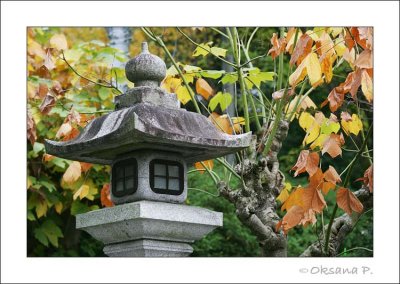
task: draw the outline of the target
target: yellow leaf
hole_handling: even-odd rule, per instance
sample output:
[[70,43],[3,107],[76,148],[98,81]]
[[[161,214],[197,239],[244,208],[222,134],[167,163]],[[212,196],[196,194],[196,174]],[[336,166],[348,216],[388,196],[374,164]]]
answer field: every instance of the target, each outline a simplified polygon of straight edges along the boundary
[[81,200],[87,196],[89,192],[90,187],[89,186],[85,184],[86,185],[83,185],[77,190],[73,196],[74,201],[75,200],[79,197]]
[[282,190],[279,195],[276,199],[280,201],[282,203],[284,203],[287,199],[289,196],[289,195],[291,188],[291,184],[289,183],[285,183],[285,187]]
[[373,87],[372,80],[367,71],[365,70],[362,71],[361,80],[361,87],[364,95],[368,101],[368,102],[372,102],[373,98]]
[[343,29],[342,27],[330,27],[328,30],[328,31],[332,36],[334,38],[340,34],[342,33]]
[[61,202],[59,202],[55,204],[55,209],[58,214],[61,214],[63,207],[63,203]]
[[47,202],[45,200],[41,200],[37,205],[36,203],[36,214],[38,218],[39,218],[46,215],[47,211]]
[[299,124],[307,133],[304,139],[303,143],[308,144],[314,141],[319,136],[320,132],[320,127],[315,119],[312,115],[307,112],[304,112],[300,115],[299,120]]
[[214,165],[213,160],[205,160],[207,161],[197,162],[194,165],[194,166],[202,175],[206,170],[206,168],[210,170],[212,170]]
[[306,63],[306,59],[309,57],[307,56],[301,63],[294,72],[290,75],[289,80],[289,84],[293,87],[294,87],[301,81],[302,81],[307,74]]
[[67,123],[62,124],[60,128],[59,129],[56,134],[56,138],[60,138],[64,136],[67,136],[70,132],[71,134],[72,128],[72,127],[70,123],[69,122],[65,122]]
[[291,115],[294,110],[295,106],[297,105],[296,113],[293,117],[292,115],[292,121],[296,116],[297,118],[298,114],[301,110],[305,110],[309,108],[312,108],[317,109],[317,107],[313,101],[308,96],[302,95],[304,96],[297,95],[297,96],[293,98],[289,105],[287,107],[286,112],[288,117]]
[[186,87],[181,85],[181,86],[178,87],[176,91],[176,94],[180,102],[185,105],[185,104],[191,100],[191,97],[189,92],[187,88]]
[[214,92],[210,85],[207,82],[207,81],[201,78],[198,78],[196,82],[196,92],[202,96],[205,100],[208,100],[210,96],[212,96]]
[[343,55],[345,52],[347,48],[346,48],[343,38],[340,37],[334,40],[335,44],[334,47],[335,51],[338,56],[343,56]]
[[241,131],[242,130],[240,125],[245,125],[245,119],[242,117],[232,117],[231,120],[232,120],[233,128],[235,133],[240,133]]
[[50,40],[50,46],[59,50],[67,50],[68,48],[67,40],[63,34],[56,34],[55,36],[54,34]]
[[180,78],[168,77],[167,77],[162,81],[161,85],[161,89],[162,88],[168,92],[173,93],[175,93],[179,86],[180,88],[182,81]]
[[329,136],[328,134],[322,134],[320,135],[319,135],[317,139],[310,145],[310,147],[312,150],[316,148],[317,147],[319,147],[321,150],[325,141]]
[[322,74],[321,73],[321,66],[319,62],[317,54],[313,52],[312,52],[303,60],[306,62],[306,66],[307,72],[310,82],[313,87],[317,86],[321,81]]
[[81,164],[78,162],[75,161],[71,163],[66,171],[63,176],[63,179],[66,183],[70,183],[68,184],[75,182],[81,175]]
[[348,135],[351,133],[355,134],[353,135],[358,135],[360,131],[363,127],[362,123],[358,116],[355,114],[352,115],[352,119],[351,121],[347,121],[343,119],[341,121],[342,127],[346,134]]

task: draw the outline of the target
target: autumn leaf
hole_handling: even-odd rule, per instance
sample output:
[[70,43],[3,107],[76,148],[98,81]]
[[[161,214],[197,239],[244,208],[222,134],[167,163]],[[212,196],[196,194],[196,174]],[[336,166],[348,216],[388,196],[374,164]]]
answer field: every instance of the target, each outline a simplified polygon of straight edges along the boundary
[[324,141],[322,150],[322,154],[327,153],[333,158],[337,157],[337,156],[342,154],[341,146],[344,144],[344,141],[342,136],[337,134],[332,134]]
[[373,191],[373,165],[371,165],[364,173],[363,177],[361,178],[356,179],[356,181],[361,181],[365,184],[364,185],[368,186],[370,192],[372,193]]
[[326,75],[325,76],[325,81],[326,83],[330,83],[332,79],[333,75],[333,70],[332,65],[333,61],[331,56],[324,55],[320,58],[321,70],[322,74]]
[[290,194],[291,186],[291,184],[287,182],[285,183],[285,187],[283,188],[278,196],[277,198],[276,196],[276,200],[281,201],[279,202],[284,203],[288,198]]
[[110,184],[108,183],[103,185],[100,196],[102,206],[105,207],[113,207],[114,205],[114,204],[111,199],[110,192]]
[[68,48],[68,46],[66,38],[63,34],[56,34],[52,36],[50,40],[50,46],[57,49],[58,50],[67,50]]
[[330,182],[334,184],[339,183],[342,181],[340,177],[334,167],[330,166],[329,165],[328,171],[327,169],[324,173],[324,178],[325,180]]
[[55,67],[55,65],[52,59],[52,56],[50,50],[52,49],[47,49],[46,54],[46,56],[44,62],[44,66],[46,66],[46,68],[50,71],[54,69]]
[[295,170],[294,176],[296,177],[297,175],[306,171],[310,176],[314,175],[318,168],[320,158],[318,153],[316,152],[311,152],[311,154],[309,150],[302,150],[299,155],[298,159],[295,165],[291,170]]
[[306,60],[303,60],[293,73],[289,76],[289,84],[294,88],[298,83],[302,81],[307,74],[306,64]]
[[[202,174],[206,171],[206,167],[208,170],[212,170],[214,165],[214,164],[213,160],[205,160],[207,161],[197,162],[194,165],[194,167]],[[204,163],[204,167],[203,165]]]
[[49,93],[47,93],[47,94],[43,100],[39,108],[42,113],[44,114],[48,114],[53,107],[54,107],[55,103],[55,97]]
[[43,65],[36,71],[38,72],[36,72],[39,77],[47,79],[51,79],[51,75],[48,69],[45,65]]
[[308,112],[304,112],[300,115],[299,120],[299,125],[307,132],[305,137],[303,141],[304,144],[308,144],[314,141],[319,136],[320,132],[320,127],[318,123],[314,117],[309,113]]
[[91,163],[81,162],[80,161],[81,166],[81,170],[86,173],[92,166],[92,165]]
[[354,100],[356,100],[357,94],[357,92],[361,84],[361,69],[357,68],[354,72],[349,73],[346,79],[346,80],[342,86],[343,86],[343,92],[345,93],[350,92],[351,95]]
[[73,200],[76,200],[79,196],[80,200],[81,200],[86,197],[89,193],[90,187],[87,185],[85,184],[83,185],[77,190],[73,196]]
[[283,211],[285,210],[287,211],[294,206],[303,206],[303,200],[302,196],[304,193],[305,189],[300,187],[299,187],[294,190],[292,190],[288,197],[285,201],[281,207],[282,212]]
[[28,111],[27,118],[27,138],[33,146],[37,138],[36,128],[35,123],[32,116],[30,111]]
[[207,82],[207,81],[201,78],[198,78],[196,82],[196,92],[200,95],[206,100],[208,100],[210,96],[212,96],[214,92],[210,85]]
[[344,94],[343,87],[339,86],[340,87],[335,87],[329,94],[327,98],[321,105],[321,107],[325,106],[329,101],[329,107],[331,111],[331,112],[335,112],[343,103],[344,99]]
[[63,203],[61,202],[59,202],[54,205],[54,206],[57,213],[60,214],[62,213],[63,205]]
[[214,112],[213,111],[208,118],[216,127],[219,131],[232,135],[233,133],[237,133],[241,132],[241,128],[240,125],[244,125],[245,121],[244,118],[240,117],[235,117],[229,118],[228,115],[219,115],[218,113]]
[[314,88],[322,82],[322,74],[320,62],[319,62],[317,54],[313,53],[310,53],[305,60],[306,60],[306,64],[307,74],[309,78],[310,82],[310,83]]
[[362,204],[356,196],[349,189],[341,187],[342,188],[339,188],[336,194],[336,199],[338,207],[344,210],[347,214],[351,216],[352,212],[362,213],[363,209],[363,205]]
[[182,80],[182,79],[168,76],[162,81],[161,85],[161,89],[162,88],[168,92],[171,93],[176,93],[177,89],[181,86]]
[[322,34],[321,34],[316,42],[316,49],[318,53],[321,57],[331,58],[336,56],[334,46],[334,44],[329,34],[324,31],[323,32]]
[[326,203],[319,189],[312,188],[309,188],[305,189],[303,194],[302,196],[303,204],[303,208],[307,209],[313,209],[315,212],[320,213],[322,212],[324,207],[326,207]]
[[[308,108],[312,108],[316,109],[317,107],[313,101],[309,98],[309,96],[302,95],[297,95],[297,96],[293,98],[288,106],[287,105],[286,112],[288,117],[295,111],[296,113],[296,115],[292,116],[292,120],[296,117],[297,117],[301,110],[307,110]],[[297,104],[297,109],[295,110],[294,109],[296,106]]]
[[352,121],[352,117],[351,116],[348,112],[342,111],[341,114],[341,119],[342,121],[346,121],[347,122]]
[[295,63],[299,66],[302,61],[311,51],[312,46],[313,42],[312,38],[308,35],[307,34],[303,34],[298,40],[298,41],[293,51],[290,61],[290,65],[292,65]]
[[357,114],[354,114],[351,116],[351,120],[349,120],[346,114],[344,114],[345,118],[345,119],[342,118],[341,124],[344,131],[348,136],[351,133],[355,135],[358,135],[361,130],[363,129],[363,125]]
[[279,38],[278,40],[278,35],[275,33],[273,33],[271,40],[272,47],[271,48],[268,52],[267,55],[271,55],[272,59],[274,59],[278,56],[283,52],[285,51],[286,43],[286,39],[284,38]]
[[363,70],[361,76],[361,88],[364,95],[369,103],[371,103],[373,99],[373,87],[372,80],[367,70]]
[[46,98],[44,97],[48,94],[48,90],[49,90],[47,85],[42,83],[40,83],[39,86],[38,92],[37,92],[40,98]]
[[366,49],[360,53],[357,57],[354,63],[354,65],[360,68],[364,68],[366,69],[373,68],[372,59],[372,51],[368,49]]
[[300,206],[292,206],[288,211],[282,219],[282,221],[276,226],[276,230],[279,230],[279,228],[282,228],[285,234],[286,236],[289,230],[299,224],[302,219],[303,219],[304,213],[304,209]]
[[71,122],[67,122],[63,124],[62,124],[60,128],[59,129],[56,134],[56,138],[60,138],[64,136],[66,136],[72,131],[72,127],[70,123]]
[[80,162],[73,161],[69,166],[63,176],[63,179],[66,183],[71,184],[77,180],[78,180],[81,175],[81,166]]

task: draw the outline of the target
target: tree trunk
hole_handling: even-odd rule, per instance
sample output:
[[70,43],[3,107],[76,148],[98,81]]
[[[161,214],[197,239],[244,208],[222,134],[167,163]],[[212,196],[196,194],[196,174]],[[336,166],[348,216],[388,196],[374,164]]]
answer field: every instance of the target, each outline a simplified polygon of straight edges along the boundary
[[[244,159],[235,167],[235,171],[242,176],[243,184],[239,189],[235,190],[230,189],[224,182],[220,182],[219,187],[220,194],[236,206],[236,213],[240,220],[245,225],[256,235],[262,251],[262,256],[273,257],[287,257],[287,240],[282,232],[276,232],[275,228],[280,219],[276,212],[276,198],[284,187],[285,180],[283,175],[279,170],[279,164],[277,156],[282,145],[282,141],[286,138],[289,125],[287,121],[281,121],[273,141],[270,152],[264,157],[261,156],[262,150],[257,151],[257,140],[255,136],[249,148],[245,150],[246,152]],[[264,133],[267,133],[267,129],[264,129]]]

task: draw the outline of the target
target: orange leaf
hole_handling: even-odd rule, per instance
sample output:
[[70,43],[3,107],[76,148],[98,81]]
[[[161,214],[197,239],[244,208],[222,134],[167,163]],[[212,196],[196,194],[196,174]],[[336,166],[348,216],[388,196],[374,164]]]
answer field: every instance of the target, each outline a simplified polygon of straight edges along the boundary
[[373,165],[372,165],[364,172],[364,176],[361,178],[359,178],[355,181],[363,181],[363,183],[367,186],[368,186],[370,192],[372,193],[373,191]]
[[314,174],[317,171],[319,162],[319,154],[316,152],[311,152],[310,154],[309,150],[302,150],[295,165],[295,166],[291,169],[296,171],[295,172],[294,176],[296,177],[297,175],[306,171],[308,172],[310,176]]
[[108,183],[103,185],[100,196],[102,206],[105,207],[113,207],[114,205],[114,204],[111,199],[110,192],[110,184]]
[[347,122],[352,121],[352,119],[351,115],[347,112],[343,111],[342,113],[341,111],[341,119]]
[[55,158],[55,156],[51,155],[46,153],[46,154],[43,155],[43,160],[46,162],[48,162]]
[[324,176],[321,169],[319,168],[317,168],[316,172],[312,175],[309,178],[309,186],[308,184],[307,188],[317,189],[321,189],[322,188],[323,180]]
[[321,189],[324,195],[325,193],[325,195],[328,194],[329,191],[335,188],[335,184],[334,184],[330,182],[324,182],[322,186],[322,189]]
[[67,183],[70,184],[78,180],[81,175],[81,166],[80,162],[74,161],[69,166],[63,176],[63,180]]
[[71,122],[67,122],[63,124],[62,124],[60,128],[59,129],[56,134],[56,138],[60,138],[68,135],[72,131],[72,127],[70,123]]
[[292,191],[289,196],[284,203],[281,208],[282,211],[286,210],[287,211],[294,206],[303,206],[303,202],[302,195],[303,195],[305,190],[304,189],[299,187]]
[[307,209],[312,209],[316,212],[321,213],[323,209],[326,205],[326,203],[320,191],[320,190],[313,188],[308,188],[304,190],[304,194],[302,195],[303,201],[303,208]]
[[75,138],[80,134],[80,131],[76,128],[72,128],[70,132],[62,138],[63,141],[67,141]]
[[298,66],[302,61],[311,51],[312,46],[313,42],[312,38],[308,35],[307,34],[303,34],[298,40],[296,47],[295,47],[290,60],[290,65],[293,65],[295,62]]
[[227,115],[219,115],[218,113],[214,112],[210,114],[209,119],[216,127],[219,131],[229,134],[233,134],[233,130],[235,129],[235,133],[238,128],[240,124],[240,122],[235,124],[232,117],[232,124]]
[[204,99],[208,100],[210,96],[212,96],[214,92],[210,85],[207,82],[207,81],[201,78],[198,78],[196,82],[196,92],[201,95]]
[[353,211],[354,212],[361,213],[363,210],[363,206],[362,204],[356,196],[349,189],[341,187],[342,188],[339,188],[336,195],[337,203],[338,207],[342,209],[349,215],[351,215]]
[[[197,162],[195,163],[194,166],[202,175],[206,170],[206,168],[210,170],[212,170],[214,165],[213,160],[205,160],[207,161]],[[202,164],[203,162],[204,166]]]
[[372,51],[368,49],[366,49],[360,53],[356,59],[354,63],[354,65],[360,68],[367,68],[365,69],[373,68],[372,57]]
[[278,37],[276,33],[273,33],[271,40],[272,47],[271,48],[268,52],[267,55],[269,55],[271,54],[272,59],[275,59],[278,55],[279,57],[280,53],[284,52],[286,45],[286,38],[282,38],[278,39]]
[[330,182],[334,184],[339,183],[342,181],[340,177],[334,167],[330,166],[329,166],[328,170],[324,173],[324,178],[325,180]]
[[335,87],[329,94],[327,98],[321,105],[321,108],[329,102],[329,107],[331,111],[331,112],[335,112],[343,103],[344,99],[344,95],[343,88],[339,87]]
[[28,111],[27,124],[27,137],[31,144],[33,145],[35,142],[37,138],[35,122],[34,121],[30,111]]
[[333,158],[337,157],[337,156],[342,154],[341,146],[345,143],[344,142],[343,137],[337,134],[333,134],[333,132],[325,141],[323,145],[322,154],[327,153]]
[[48,90],[48,86],[46,84],[40,83],[39,86],[38,94],[40,98],[45,98],[46,94],[47,96]]
[[43,65],[36,71],[38,72],[36,72],[39,77],[47,79],[51,79],[51,75],[48,69],[45,65]]
[[285,234],[286,236],[288,231],[288,230],[298,225],[303,218],[304,214],[304,210],[302,207],[298,206],[293,206],[293,207],[289,209],[285,216],[283,218],[281,223],[280,224]]
[[354,71],[348,74],[348,75],[345,82],[344,81],[343,87],[344,93],[350,92],[351,96],[352,94],[353,99],[356,99],[357,92],[361,84],[361,80],[362,70],[360,69],[356,69],[356,71]]
[[333,70],[332,65],[333,61],[331,56],[327,56],[325,53],[320,59],[321,67],[321,71],[325,76],[325,82],[328,83],[332,80],[333,74]]
[[82,171],[86,173],[92,166],[92,165],[91,163],[81,162],[80,161]]

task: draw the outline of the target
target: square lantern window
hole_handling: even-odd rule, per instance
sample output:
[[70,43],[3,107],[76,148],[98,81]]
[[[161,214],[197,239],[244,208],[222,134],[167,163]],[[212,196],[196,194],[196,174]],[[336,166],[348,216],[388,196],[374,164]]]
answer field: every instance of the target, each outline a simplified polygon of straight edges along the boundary
[[137,163],[136,159],[131,159],[127,160],[121,161],[114,164],[112,170],[112,191],[113,195],[117,197],[121,197],[132,194],[136,192],[138,183],[137,170]]
[[163,160],[157,160],[159,159],[150,161],[150,185],[152,190],[157,193],[162,194],[179,195],[183,192],[184,188],[184,173],[183,166],[179,162]]

